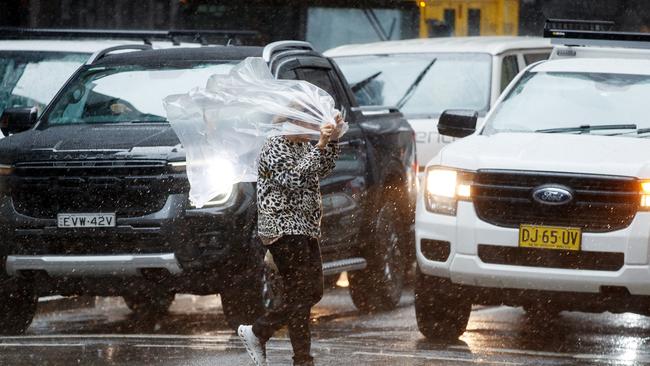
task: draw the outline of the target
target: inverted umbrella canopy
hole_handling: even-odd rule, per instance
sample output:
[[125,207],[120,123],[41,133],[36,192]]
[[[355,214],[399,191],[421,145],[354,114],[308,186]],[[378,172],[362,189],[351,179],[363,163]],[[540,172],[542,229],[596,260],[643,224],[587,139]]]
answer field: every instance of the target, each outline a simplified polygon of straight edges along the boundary
[[[334,124],[338,112],[335,108],[335,101],[328,93],[307,81],[299,80],[279,80],[274,78],[267,65],[261,58],[247,58],[232,69],[228,74],[210,76],[205,88],[196,88],[185,94],[170,95],[163,100],[169,122],[181,141],[186,154],[186,166],[190,187],[190,200],[194,206],[201,207],[229,189],[236,183],[257,180],[256,160],[260,150],[267,138],[280,135],[302,135],[317,139],[320,133],[320,127],[325,124]],[[347,125],[342,128],[341,136],[347,129]]]

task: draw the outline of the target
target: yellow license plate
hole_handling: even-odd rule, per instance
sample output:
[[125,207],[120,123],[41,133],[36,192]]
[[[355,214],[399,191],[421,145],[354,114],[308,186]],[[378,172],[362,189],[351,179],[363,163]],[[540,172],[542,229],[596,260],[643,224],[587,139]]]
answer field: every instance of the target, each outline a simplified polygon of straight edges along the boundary
[[531,225],[521,225],[519,231],[519,247],[553,249],[579,251],[581,248],[581,228],[568,228]]

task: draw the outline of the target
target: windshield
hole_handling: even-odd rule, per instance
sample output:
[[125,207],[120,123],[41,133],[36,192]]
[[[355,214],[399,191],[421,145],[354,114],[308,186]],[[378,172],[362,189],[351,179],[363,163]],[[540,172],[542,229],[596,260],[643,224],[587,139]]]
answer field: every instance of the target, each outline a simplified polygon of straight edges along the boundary
[[8,107],[29,107],[34,106],[38,107],[39,114],[65,82],[84,61],[88,58],[90,54],[78,53],[19,51],[0,51],[0,114]]
[[141,66],[91,67],[73,83],[69,85],[66,91],[53,105],[51,110],[45,118],[45,123],[52,125],[59,125],[81,123],[114,123],[137,122],[166,122],[166,115],[162,102],[163,98],[173,94],[186,93],[194,87],[204,87],[209,77],[215,74],[226,74],[234,64],[226,63],[213,63],[209,64],[197,64],[181,67],[164,66],[153,69]]
[[650,106],[647,101],[650,90],[650,76],[642,75],[566,72],[527,72],[499,105],[486,123],[484,134],[491,134],[501,132],[553,132],[607,134],[622,133],[631,128],[650,128]]
[[351,85],[360,105],[399,106],[406,117],[438,117],[445,109],[466,109],[475,110],[485,113],[489,107],[491,72],[491,58],[489,54],[471,53],[428,53],[420,54],[370,55],[334,58]]

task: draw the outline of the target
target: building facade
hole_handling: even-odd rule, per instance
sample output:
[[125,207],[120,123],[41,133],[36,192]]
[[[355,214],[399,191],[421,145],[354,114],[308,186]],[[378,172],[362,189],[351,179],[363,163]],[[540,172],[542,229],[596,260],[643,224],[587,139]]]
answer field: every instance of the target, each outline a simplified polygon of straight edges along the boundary
[[418,36],[418,4],[411,0],[365,0],[352,2],[346,1],[303,1],[297,0],[275,1],[252,0],[248,1],[172,0],[112,0],[21,0],[2,5],[5,11],[0,13],[0,24],[5,25],[39,28],[173,29],[254,30],[261,35],[260,43],[284,39],[303,39],[312,42],[320,51],[345,43],[411,38]]
[[254,30],[261,36],[254,42],[261,43],[284,39],[300,39],[312,42],[318,50],[323,50],[343,44],[423,37],[478,35],[541,35],[545,18],[568,18],[614,20],[622,30],[647,30],[650,23],[650,11],[646,0],[354,0],[252,0],[246,1],[224,0],[11,0],[0,2],[0,26],[13,26],[39,28],[149,29],[164,29]]

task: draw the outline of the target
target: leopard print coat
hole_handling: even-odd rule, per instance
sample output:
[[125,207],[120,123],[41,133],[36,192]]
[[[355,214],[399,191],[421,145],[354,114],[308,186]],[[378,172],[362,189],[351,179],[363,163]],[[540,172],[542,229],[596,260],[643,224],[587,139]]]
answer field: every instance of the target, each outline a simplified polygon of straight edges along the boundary
[[339,151],[338,145],[331,142],[322,150],[313,146],[308,142],[292,142],[282,136],[276,136],[268,139],[262,148],[258,160],[257,202],[258,210],[258,232],[264,243],[269,244],[274,240],[284,235],[305,235],[316,238],[320,237],[320,224],[322,213],[319,180],[333,170]]

